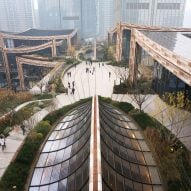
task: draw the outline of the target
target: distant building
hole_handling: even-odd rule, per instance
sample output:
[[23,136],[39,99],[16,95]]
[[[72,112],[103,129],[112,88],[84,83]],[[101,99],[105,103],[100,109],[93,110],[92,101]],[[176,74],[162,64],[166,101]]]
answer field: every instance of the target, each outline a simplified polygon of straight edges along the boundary
[[14,0],[14,3],[13,0],[0,0],[0,31],[19,32],[26,30],[32,27],[33,27],[33,8],[31,0]]
[[81,24],[81,29],[82,37],[84,38],[88,38],[95,37],[97,33],[98,17],[97,12],[98,14],[98,7],[96,1],[98,0],[81,0],[81,15],[82,19]]
[[114,8],[115,8],[114,4],[114,0],[100,0],[98,4],[98,33],[101,38],[102,36],[102,38],[107,36],[107,34],[108,30],[112,28],[114,25]]
[[94,37],[96,34],[97,19],[96,12],[96,1],[94,0],[42,0],[38,0],[39,23],[39,25],[40,29],[67,29],[78,28],[80,33],[81,33],[81,38],[85,38]]
[[183,25],[184,12],[186,0],[134,0],[121,0],[121,10],[122,8],[121,15],[121,21],[124,22],[128,23],[141,24],[155,26],[179,27]]

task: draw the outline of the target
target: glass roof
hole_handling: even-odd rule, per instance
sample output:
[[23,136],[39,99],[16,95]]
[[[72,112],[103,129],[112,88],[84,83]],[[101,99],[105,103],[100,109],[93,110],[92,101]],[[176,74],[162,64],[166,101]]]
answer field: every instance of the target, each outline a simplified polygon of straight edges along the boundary
[[101,152],[102,174],[103,190],[117,190],[124,191],[122,190],[135,191],[162,191],[161,180],[154,160],[152,154],[147,145],[140,131],[136,126],[128,117],[119,111],[114,108],[103,103],[100,103],[100,118],[101,140]]
[[141,31],[141,32],[152,40],[156,42],[164,47],[177,54],[183,57],[191,60],[190,48],[191,46],[191,38],[189,38],[190,33],[176,32],[149,32]]
[[87,103],[73,110],[60,121],[52,132],[44,146],[41,152],[32,176],[31,182],[29,187],[29,191],[52,191],[63,190],[61,191],[70,190],[88,190],[89,186],[89,165],[90,143],[90,137],[91,115],[91,103]]

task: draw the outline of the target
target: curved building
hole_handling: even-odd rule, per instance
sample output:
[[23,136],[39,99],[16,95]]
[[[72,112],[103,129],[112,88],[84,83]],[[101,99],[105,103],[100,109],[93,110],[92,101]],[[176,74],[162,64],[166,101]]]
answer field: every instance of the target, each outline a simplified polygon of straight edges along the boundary
[[46,190],[52,191],[55,190],[65,191],[68,190],[88,190],[89,184],[89,170],[90,150],[91,118],[91,104],[89,103],[81,106],[75,109],[67,115],[60,121],[52,132],[44,146],[40,154],[39,159],[33,172],[32,179],[30,184],[29,191]]
[[88,102],[78,107],[70,112],[57,124],[44,145],[40,153],[39,158],[33,171],[30,183],[28,187],[29,191],[40,191],[44,190],[55,191],[76,191],[80,190],[87,191],[101,190],[140,191],[162,191],[163,189],[159,173],[151,152],[148,147],[142,135],[140,130],[131,120],[131,119],[120,111],[104,103],[98,103],[98,99],[94,98],[92,103]]

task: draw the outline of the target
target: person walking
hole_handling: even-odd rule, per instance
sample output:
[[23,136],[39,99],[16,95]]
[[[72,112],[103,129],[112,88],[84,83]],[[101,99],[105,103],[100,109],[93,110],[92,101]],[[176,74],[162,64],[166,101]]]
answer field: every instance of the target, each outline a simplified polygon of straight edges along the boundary
[[68,87],[70,90],[70,82],[68,82]]
[[24,136],[26,132],[26,128],[24,124],[22,123],[20,127],[23,133]]
[[74,88],[74,86],[75,82],[73,80],[72,84]]
[[75,88],[73,86],[72,91],[73,96],[75,92]]
[[0,145],[2,146],[2,150],[3,152],[6,147],[6,142],[5,137],[2,133],[0,136]]
[[2,150],[3,152],[6,147],[6,140],[4,136],[2,143],[3,142],[2,146]]

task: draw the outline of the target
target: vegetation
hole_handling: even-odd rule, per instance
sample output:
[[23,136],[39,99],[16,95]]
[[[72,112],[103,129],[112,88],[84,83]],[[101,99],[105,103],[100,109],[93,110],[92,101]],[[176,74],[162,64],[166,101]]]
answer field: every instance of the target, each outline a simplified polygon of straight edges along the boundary
[[75,56],[76,51],[74,46],[71,46],[67,48],[67,55],[73,57]]
[[84,54],[83,53],[79,53],[79,59],[81,60],[85,60]]
[[[191,190],[191,165],[190,163],[191,157],[190,153],[174,135],[160,123],[155,119],[151,117],[147,114],[143,112],[139,112],[136,108],[135,110],[132,105],[126,103],[126,106],[121,107],[119,102],[115,102],[108,98],[99,98],[103,101],[113,105],[113,106],[117,107],[122,110],[126,113],[130,115],[139,125],[143,131],[144,136],[154,155],[156,161],[158,165],[164,184],[166,190],[171,191],[186,191]],[[123,108],[130,108],[128,109]]]
[[103,46],[103,54],[104,52],[103,59],[105,61],[114,61],[115,59],[115,53],[116,49],[115,51],[116,47],[115,45],[112,45],[108,47],[107,43],[106,45],[105,43]]
[[34,100],[48,99],[52,99],[53,98],[52,94],[48,93],[44,93],[42,94],[38,94],[34,95]]
[[175,107],[188,110],[191,111],[191,102],[188,98],[185,92],[181,91],[177,91],[179,92],[172,92],[174,93],[168,92],[166,92],[162,97],[163,100],[168,104]]
[[36,102],[29,104],[18,111],[10,114],[0,120],[0,135],[1,133],[4,134],[6,136],[8,136],[10,131],[12,130],[12,126],[18,125],[22,123],[22,121],[23,121],[29,118],[35,113],[46,107],[50,105],[50,101],[45,101],[43,102]]
[[128,92],[128,86],[124,83],[122,83],[118,85],[114,85],[113,89],[113,93],[116,94],[127,94]]
[[68,65],[74,64],[78,64],[80,62],[74,58],[67,58],[66,60],[65,58],[65,63]]
[[[14,161],[11,162],[5,173],[0,181],[0,191],[11,190],[15,187],[15,190],[18,191],[24,190],[25,185],[31,169],[32,168],[32,164],[34,160],[37,156],[38,151],[42,144],[45,140],[51,129],[54,125],[52,125],[67,113],[67,112],[76,107],[90,100],[90,98],[82,100],[71,105],[67,106],[66,106],[58,110],[53,112],[47,116],[44,120],[40,122],[30,131],[25,140]],[[49,119],[50,121],[46,120]]]
[[0,94],[0,116],[6,113],[11,111],[17,106],[25,102],[32,100],[32,96],[33,97],[30,93],[24,92],[20,92],[16,93],[12,91],[7,90],[5,91],[1,91]]
[[48,87],[49,91],[50,91],[58,93],[66,93],[67,92],[67,88],[65,88],[62,82],[60,75],[58,77],[49,82],[49,89]]

